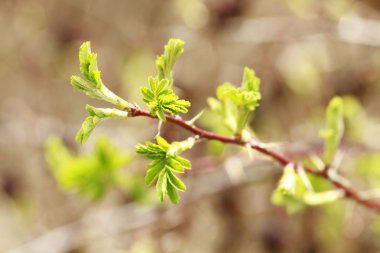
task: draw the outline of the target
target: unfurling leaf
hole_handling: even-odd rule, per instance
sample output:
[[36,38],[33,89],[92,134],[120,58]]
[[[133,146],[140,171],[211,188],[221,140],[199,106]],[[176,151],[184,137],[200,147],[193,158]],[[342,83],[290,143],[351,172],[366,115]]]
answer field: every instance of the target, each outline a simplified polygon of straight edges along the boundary
[[172,85],[173,81],[172,70],[177,60],[184,50],[183,49],[184,42],[182,40],[178,39],[170,39],[165,47],[164,53],[160,56],[158,57],[156,61],[157,75],[158,80],[162,80],[165,79],[169,81],[169,85]]
[[339,97],[334,97],[330,102],[326,110],[326,129],[322,130],[319,134],[325,139],[324,156],[324,160],[325,164],[331,164],[333,160],[344,133],[343,109],[343,100]]
[[79,53],[80,70],[84,77],[85,77],[99,88],[102,84],[101,83],[100,76],[100,72],[97,66],[97,56],[96,54],[91,52],[91,48],[90,43],[89,41],[83,43],[80,48]]
[[85,79],[75,75],[71,77],[71,84],[75,90],[83,92],[87,95],[94,98],[106,101],[115,105],[122,109],[129,108],[132,106],[129,103],[115,94],[104,85],[101,79],[101,73],[98,68],[97,63],[97,55],[91,52],[90,42],[84,42],[81,46],[79,50],[79,61],[80,71]]

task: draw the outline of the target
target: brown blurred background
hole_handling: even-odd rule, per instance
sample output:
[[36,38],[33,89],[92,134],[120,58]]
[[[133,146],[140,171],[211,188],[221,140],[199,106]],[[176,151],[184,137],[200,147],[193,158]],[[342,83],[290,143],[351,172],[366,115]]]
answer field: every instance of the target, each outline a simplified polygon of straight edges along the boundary
[[[51,134],[60,135],[73,150],[85,151],[91,148],[94,136],[105,133],[121,146],[132,151],[136,144],[154,136],[157,127],[149,118],[107,122],[101,125],[83,148],[73,141],[75,134],[86,115],[85,104],[104,105],[72,90],[69,79],[72,74],[78,74],[78,47],[84,41],[91,40],[93,51],[98,53],[98,60],[103,80],[110,88],[130,101],[142,104],[139,94],[139,87],[146,84],[147,76],[155,74],[154,61],[169,38],[177,37],[185,41],[185,52],[175,68],[175,82],[178,94],[192,102],[189,118],[207,106],[206,97],[214,96],[216,86],[225,81],[240,84],[244,65],[253,68],[261,79],[263,99],[252,125],[260,139],[269,142],[281,142],[285,149],[298,149],[298,145],[319,146],[318,129],[322,128],[324,107],[333,95],[354,95],[373,119],[360,140],[360,145],[366,149],[375,150],[380,148],[379,125],[375,118],[380,115],[380,3],[375,0],[271,0],[118,0],[108,1],[0,0],[0,188],[0,252],[56,253],[193,252],[380,252],[379,227],[374,225],[374,214],[346,200],[326,207],[308,209],[302,213],[290,216],[281,208],[270,204],[270,195],[281,171],[273,163],[258,158],[252,162],[237,149],[227,158],[215,160],[207,154],[205,145],[187,155],[192,160],[194,173],[187,176],[188,191],[182,197],[184,201],[177,206],[154,204],[140,206],[126,200],[116,193],[108,195],[103,201],[92,203],[61,191],[48,170],[44,158],[44,143]],[[171,137],[177,139],[187,135],[183,133]]]

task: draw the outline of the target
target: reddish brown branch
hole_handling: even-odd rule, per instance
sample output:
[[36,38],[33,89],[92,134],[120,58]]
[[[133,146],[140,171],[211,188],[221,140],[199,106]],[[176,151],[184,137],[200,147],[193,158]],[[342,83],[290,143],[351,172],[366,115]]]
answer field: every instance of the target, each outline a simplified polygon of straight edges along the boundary
[[[297,162],[293,161],[282,155],[276,152],[265,147],[258,142],[254,141],[245,141],[239,138],[222,136],[191,125],[178,116],[166,115],[167,121],[173,123],[202,138],[219,141],[224,143],[228,143],[243,146],[249,145],[253,149],[261,153],[270,157],[282,165],[285,166],[290,163],[298,164]],[[380,203],[371,199],[367,199],[362,197],[356,190],[346,185],[334,178],[328,175],[327,170],[320,171],[307,166],[302,165],[305,171],[318,176],[324,178],[334,184],[336,188],[343,190],[345,197],[354,200],[354,201],[380,213]],[[130,117],[143,116],[153,118],[157,118],[151,115],[149,111],[141,109],[142,108],[135,108],[129,109]]]

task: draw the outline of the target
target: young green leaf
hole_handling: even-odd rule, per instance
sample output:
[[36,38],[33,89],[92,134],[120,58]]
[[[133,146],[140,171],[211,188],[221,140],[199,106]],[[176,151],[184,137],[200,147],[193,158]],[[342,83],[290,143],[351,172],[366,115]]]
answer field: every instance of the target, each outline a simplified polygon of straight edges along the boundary
[[326,129],[322,130],[319,134],[325,139],[324,156],[324,160],[325,164],[331,164],[334,158],[336,152],[343,136],[344,129],[343,112],[343,100],[339,97],[334,97],[330,102],[326,110]]
[[174,159],[169,159],[166,164],[167,168],[177,173],[184,173],[185,167],[180,163],[176,160]]
[[162,203],[165,199],[167,194],[167,185],[168,187],[167,181],[167,177],[165,171],[163,171],[165,170],[161,171],[158,177],[158,180],[156,186],[156,190],[160,200]]
[[145,179],[146,185],[150,186],[157,177],[162,170],[164,169],[166,161],[164,160],[166,159],[157,159],[153,161],[147,166],[147,171]]
[[167,194],[169,197],[169,198],[173,204],[178,204],[179,202],[179,195],[178,193],[172,184],[168,184],[167,187]]
[[170,169],[166,171],[167,176],[168,180],[169,180],[170,184],[178,190],[183,191],[183,192],[186,191],[186,187],[184,183],[177,177],[173,174],[173,173]]
[[176,157],[171,158],[175,161],[179,163],[180,163],[180,165],[184,168],[189,170],[190,168],[191,170],[191,165],[190,161],[180,156],[174,156]]

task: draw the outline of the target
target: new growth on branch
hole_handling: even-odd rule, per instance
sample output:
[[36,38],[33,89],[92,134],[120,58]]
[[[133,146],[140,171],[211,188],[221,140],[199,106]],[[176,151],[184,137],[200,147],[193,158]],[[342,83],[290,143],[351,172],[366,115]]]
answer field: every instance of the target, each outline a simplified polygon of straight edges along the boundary
[[[319,205],[335,201],[345,197],[374,210],[380,213],[380,204],[372,199],[365,198],[361,193],[353,189],[337,172],[336,155],[344,133],[343,114],[343,100],[339,97],[333,97],[326,110],[326,128],[320,131],[321,136],[324,140],[324,150],[322,160],[325,166],[307,166],[297,161],[293,161],[271,149],[253,137],[253,133],[248,124],[253,117],[261,99],[260,86],[260,80],[252,69],[245,67],[243,74],[242,83],[240,87],[227,82],[218,87],[215,98],[208,98],[209,112],[221,122],[217,132],[208,131],[194,126],[194,120],[185,121],[178,115],[187,113],[191,102],[179,98],[173,91],[173,67],[183,51],[184,42],[178,39],[170,39],[164,49],[163,54],[156,59],[157,76],[148,77],[148,86],[140,89],[142,98],[148,109],[144,109],[121,98],[108,89],[101,79],[101,73],[97,66],[97,55],[91,51],[90,42],[83,43],[79,50],[79,65],[82,76],[71,76],[71,83],[75,90],[80,91],[91,97],[109,102],[117,108],[97,108],[87,104],[86,109],[89,115],[83,123],[76,137],[77,142],[84,144],[97,125],[102,121],[109,118],[131,118],[141,116],[159,120],[159,125],[168,122],[178,125],[192,134],[187,140],[169,143],[158,133],[155,139],[156,143],[148,141],[144,144],[138,144],[135,151],[151,160],[147,167],[145,181],[146,185],[156,184],[156,189],[159,199],[163,201],[168,197],[172,203],[177,204],[180,199],[178,191],[185,191],[186,187],[179,175],[192,168],[190,161],[182,157],[181,153],[194,147],[198,139],[215,140],[227,144],[233,144],[247,147],[268,156],[283,166],[283,174],[277,186],[272,195],[272,203],[285,206],[290,213],[296,212],[307,206]],[[331,183],[333,188],[323,191],[315,191],[311,177],[316,177]]]

